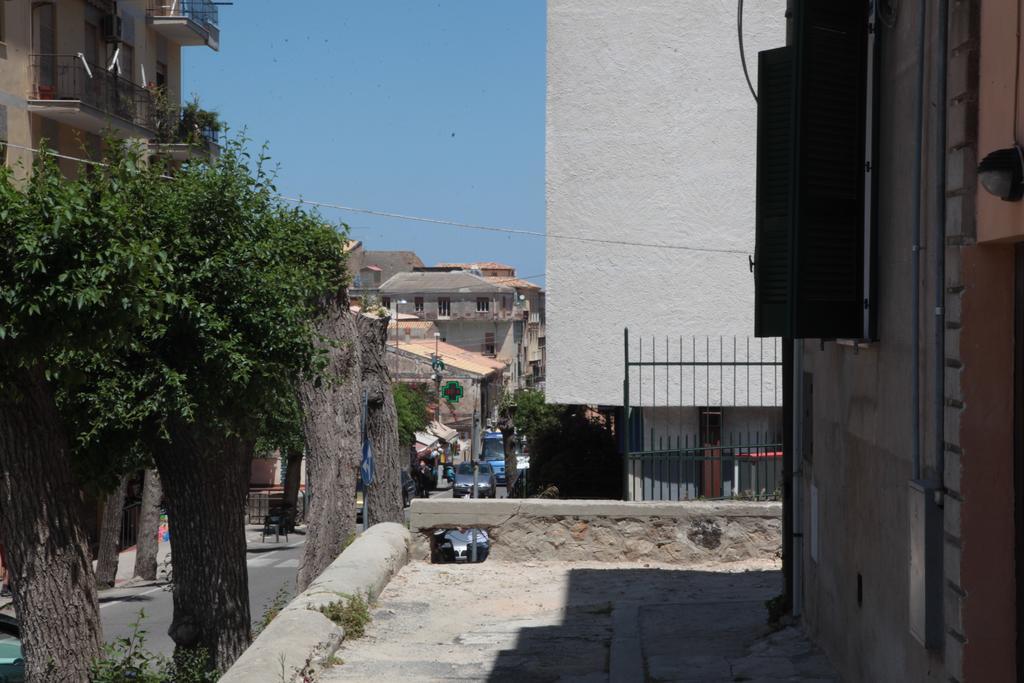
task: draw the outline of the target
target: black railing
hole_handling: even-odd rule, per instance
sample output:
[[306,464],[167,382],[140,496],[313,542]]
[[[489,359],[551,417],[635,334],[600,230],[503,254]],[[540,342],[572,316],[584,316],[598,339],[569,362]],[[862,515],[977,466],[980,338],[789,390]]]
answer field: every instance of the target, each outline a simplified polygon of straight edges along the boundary
[[104,113],[152,130],[154,123],[154,104],[152,95],[148,90],[99,66],[89,63],[75,55],[52,55],[38,54],[30,56],[30,65],[32,81],[32,98],[38,100],[79,101]]
[[625,463],[627,499],[637,501],[673,501],[703,499],[724,499],[777,500],[781,498],[782,478],[782,447],[780,434],[732,434],[724,444],[700,445],[697,436],[678,438],[676,444],[669,444],[669,448],[627,453]]
[[150,16],[165,17],[186,17],[200,23],[217,26],[219,21],[218,8],[211,0],[151,0],[149,10]]

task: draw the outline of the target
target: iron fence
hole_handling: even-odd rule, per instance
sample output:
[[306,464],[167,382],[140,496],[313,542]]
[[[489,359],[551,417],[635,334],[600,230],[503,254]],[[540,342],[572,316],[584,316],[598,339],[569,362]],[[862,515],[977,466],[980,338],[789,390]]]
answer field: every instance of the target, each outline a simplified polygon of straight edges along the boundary
[[671,501],[731,498],[757,500],[780,499],[782,484],[782,448],[780,435],[763,433],[729,435],[724,444],[702,445],[696,434],[678,438],[675,448],[630,452],[626,456],[626,499],[636,501]]
[[628,328],[624,333],[623,422],[619,429],[623,456],[623,495],[626,500],[679,500],[733,498],[766,499],[779,498],[782,486],[782,448],[781,427],[782,369],[780,340],[718,337],[636,338],[631,345]]
[[79,101],[104,113],[149,129],[154,128],[155,110],[152,94],[144,88],[100,66],[89,63],[78,55],[35,54],[30,57],[33,98],[38,100]]

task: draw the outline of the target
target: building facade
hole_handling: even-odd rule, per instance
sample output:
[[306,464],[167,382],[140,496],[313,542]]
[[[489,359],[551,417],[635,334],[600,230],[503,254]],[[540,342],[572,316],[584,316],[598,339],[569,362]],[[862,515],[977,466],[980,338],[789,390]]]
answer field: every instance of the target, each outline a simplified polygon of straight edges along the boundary
[[[759,322],[796,339],[793,364],[794,409],[794,605],[809,633],[821,644],[846,681],[1024,681],[1024,272],[1024,209],[1019,201],[1005,201],[979,184],[978,161],[1000,150],[1019,164],[1022,124],[1020,12],[1016,2],[847,3],[840,11],[808,0],[792,3],[788,47],[761,56],[776,72],[758,91],[764,107],[758,187],[776,190],[758,197]],[[833,253],[827,274],[815,269],[822,253]],[[778,128],[772,122],[795,114],[801,125]],[[785,273],[791,284],[772,288],[773,273]],[[796,198],[788,206],[773,200],[780,192]],[[787,145],[773,145],[773,135],[792,135]],[[825,301],[834,312],[811,313]],[[772,252],[778,238],[788,247]]]
[[[209,0],[169,3],[158,0],[67,0],[53,1],[9,0],[0,3],[0,140],[7,166],[31,166],[34,152],[45,138],[50,148],[65,155],[93,159],[101,157],[103,136],[108,135],[148,143],[154,153],[166,153],[175,160],[184,159],[193,145],[187,142],[193,132],[184,130],[179,109],[181,86],[181,49],[187,45],[219,49],[218,8]],[[78,162],[64,158],[59,162],[65,174],[75,174]],[[204,146],[216,142],[216,130],[199,130]]]
[[419,270],[415,272],[398,273],[381,285],[379,292],[381,304],[391,310],[400,328],[402,315],[410,314],[436,325],[442,342],[496,359],[505,366],[505,380],[508,388],[519,387],[523,373],[522,350],[524,333],[523,308],[513,287],[492,282],[480,275],[467,271]]
[[[756,143],[756,104],[746,84],[736,47],[736,8],[723,3],[670,0],[624,3],[613,0],[552,0],[548,3],[547,174],[547,258],[546,325],[552,333],[546,344],[546,394],[549,402],[597,405],[617,410],[621,421],[624,401],[631,405],[630,449],[667,451],[725,445],[727,434],[743,434],[742,441],[780,439],[782,396],[777,342],[753,340],[754,284],[749,265],[754,252],[754,170],[750,163]],[[747,3],[743,27],[748,54],[785,40],[784,7],[776,3]],[[625,365],[625,354],[633,361],[675,363],[673,368]],[[624,396],[626,374],[632,395]],[[756,79],[756,63],[747,64]]]
[[425,265],[413,251],[393,251],[365,250],[360,241],[349,242],[347,265],[350,276],[349,295],[353,301],[359,302],[372,299],[380,302],[380,286],[394,275],[398,273],[410,272]]
[[[492,357],[430,338],[413,338],[398,344],[389,344],[386,359],[396,381],[403,383],[430,387],[435,396],[440,396],[437,409],[437,422],[458,431],[461,442],[467,444],[472,443],[473,421],[476,415],[478,429],[482,429],[489,421],[494,419],[505,388],[504,376],[506,365]],[[435,355],[445,364],[442,370],[436,370],[433,362]]]

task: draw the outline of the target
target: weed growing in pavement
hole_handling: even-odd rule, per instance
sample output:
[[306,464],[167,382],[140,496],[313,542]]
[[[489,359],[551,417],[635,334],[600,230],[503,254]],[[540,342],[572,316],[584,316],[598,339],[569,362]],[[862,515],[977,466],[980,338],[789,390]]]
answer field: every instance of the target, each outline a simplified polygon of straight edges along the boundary
[[289,592],[286,586],[281,586],[276,595],[264,607],[264,611],[261,620],[253,626],[253,638],[257,637],[281,611],[286,606],[289,601]]
[[361,638],[365,633],[365,629],[371,618],[369,610],[369,602],[360,595],[342,595],[340,600],[332,602],[319,608],[320,612],[343,629],[346,639],[352,639]]
[[129,680],[138,683],[211,683],[217,680],[217,674],[208,670],[208,656],[205,650],[179,653],[173,659],[148,651],[145,647],[145,630],[141,628],[141,620],[145,617],[144,612],[140,610],[138,619],[132,624],[132,631],[130,635],[105,646],[103,654],[91,666],[89,679],[91,683],[122,683]]

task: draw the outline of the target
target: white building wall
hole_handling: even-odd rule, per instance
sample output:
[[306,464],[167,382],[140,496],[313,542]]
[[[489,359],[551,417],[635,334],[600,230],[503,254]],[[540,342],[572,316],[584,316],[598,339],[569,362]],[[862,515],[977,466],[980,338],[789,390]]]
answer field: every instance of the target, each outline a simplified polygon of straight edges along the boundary
[[[729,0],[548,0],[547,189],[547,397],[552,402],[622,405],[623,328],[629,327],[632,338],[701,335],[752,335],[754,287],[747,261],[754,248],[756,107],[742,75],[736,33],[736,3]],[[757,51],[785,44],[784,2],[747,1],[744,28],[748,67],[756,84]],[[722,253],[581,241],[570,237],[728,250]]]

